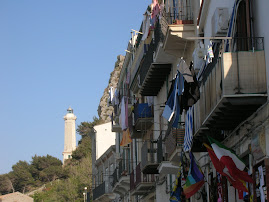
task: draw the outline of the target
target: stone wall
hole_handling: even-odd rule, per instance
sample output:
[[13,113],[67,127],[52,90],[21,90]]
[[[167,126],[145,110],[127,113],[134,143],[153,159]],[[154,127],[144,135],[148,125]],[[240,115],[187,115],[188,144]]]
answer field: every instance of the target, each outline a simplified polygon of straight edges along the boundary
[[117,61],[115,62],[115,66],[113,71],[111,72],[108,86],[105,89],[102,97],[101,97],[98,109],[98,114],[101,119],[106,123],[111,121],[110,117],[113,111],[113,107],[112,106],[108,106],[108,102],[107,102],[109,95],[109,88],[112,87],[116,88],[117,86],[117,85],[124,60],[125,57],[121,55],[118,55],[117,57]]

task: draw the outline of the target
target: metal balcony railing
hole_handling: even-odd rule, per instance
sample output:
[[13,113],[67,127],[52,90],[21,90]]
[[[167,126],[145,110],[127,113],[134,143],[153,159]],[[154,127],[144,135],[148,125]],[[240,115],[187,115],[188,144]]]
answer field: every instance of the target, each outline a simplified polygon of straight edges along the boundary
[[181,129],[173,128],[172,129],[168,136],[165,140],[165,144],[166,152],[168,156],[167,157],[169,158],[175,150],[177,146],[183,146],[184,142],[185,129]]
[[225,40],[225,52],[229,52],[246,51],[257,51],[264,50],[264,37],[236,37],[234,38]]
[[156,51],[159,43],[164,41],[164,35],[161,28],[161,23],[160,25],[159,19],[156,23],[154,31],[154,51]]
[[130,175],[130,189],[131,191],[135,189],[137,186],[138,185],[141,183],[155,182],[155,175],[153,175],[143,174],[141,171],[141,163],[140,163],[136,166],[135,170],[132,171]]
[[106,193],[106,185],[104,181],[103,183],[102,183],[94,189],[93,190],[93,200],[97,199],[98,198]]
[[134,119],[135,123],[139,118],[149,118],[153,117],[153,111],[151,107],[149,107],[147,103],[139,103],[135,105],[134,110]]
[[157,164],[157,140],[147,140],[147,142],[146,140],[142,146],[141,151],[141,152],[143,155],[141,157],[141,167],[144,168],[148,165],[151,164]]
[[116,168],[113,173],[112,176],[112,186],[113,188],[118,181],[119,177],[118,175],[120,174],[118,174],[119,170],[120,169]]
[[152,40],[149,46],[148,50],[145,55],[141,65],[141,67],[139,71],[140,77],[140,84],[143,84],[145,78],[150,67],[150,66],[153,62],[153,56],[155,48],[155,45],[153,40]]
[[157,162],[160,163],[164,160],[163,150],[162,146],[163,147],[162,135],[161,134],[157,141]]
[[193,17],[192,8],[190,4],[190,0],[187,0],[186,3],[186,5],[173,8],[171,10],[169,13],[165,13],[165,17],[169,25],[170,24],[191,24],[189,23],[193,22]]

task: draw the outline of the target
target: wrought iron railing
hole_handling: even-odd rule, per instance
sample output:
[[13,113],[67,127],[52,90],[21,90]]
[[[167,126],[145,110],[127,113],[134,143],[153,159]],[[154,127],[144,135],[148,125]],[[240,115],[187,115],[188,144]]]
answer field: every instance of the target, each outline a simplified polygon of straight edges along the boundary
[[120,169],[116,168],[113,173],[112,176],[112,187],[114,187],[116,183],[117,183],[119,178],[118,175],[119,170]]
[[140,84],[143,84],[144,80],[151,65],[153,61],[153,56],[155,48],[155,45],[153,40],[152,40],[149,46],[148,51],[147,51],[143,61],[141,67],[139,71],[140,79]]
[[165,140],[165,144],[167,156],[169,158],[175,150],[177,146],[181,146],[182,147],[184,143],[184,141],[185,129],[181,129],[173,128],[172,129],[168,136]]
[[134,119],[135,123],[139,118],[148,118],[153,117],[153,111],[151,107],[149,107],[147,103],[139,103],[135,105],[134,110]]
[[162,135],[160,135],[157,141],[157,162],[160,163],[164,160],[163,150],[162,145],[163,147]]
[[147,140],[147,142],[146,140],[142,146],[141,151],[141,152],[143,155],[141,157],[141,167],[143,168],[149,164],[156,163],[157,163],[157,140]]
[[141,164],[140,162],[132,172],[131,171],[130,178],[130,189],[131,191],[134,190],[139,183],[148,182],[155,182],[155,175],[153,174],[143,174],[141,171]]
[[164,35],[161,28],[161,23],[160,25],[159,19],[156,23],[154,31],[154,51],[156,51],[159,43],[164,41]]
[[171,24],[188,24],[192,22],[193,22],[193,17],[192,8],[188,2],[186,6],[180,6],[176,8],[172,8],[171,10],[173,11],[166,13],[165,12],[165,17],[168,23]]
[[94,200],[103,195],[106,193],[106,185],[105,181],[102,183],[94,189],[93,190],[93,200]]
[[255,51],[264,50],[264,37],[234,37],[236,38],[228,39],[225,42],[225,52],[229,52],[246,51]]

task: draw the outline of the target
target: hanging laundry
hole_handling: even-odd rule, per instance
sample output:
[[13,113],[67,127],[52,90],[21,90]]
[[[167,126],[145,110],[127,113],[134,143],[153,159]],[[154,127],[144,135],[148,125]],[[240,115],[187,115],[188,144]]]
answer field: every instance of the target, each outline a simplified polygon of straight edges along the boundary
[[182,74],[178,71],[176,76],[174,84],[174,85],[170,87],[173,88],[173,89],[166,103],[162,116],[168,120],[170,122],[171,120],[173,124],[172,125],[173,127],[178,128],[178,122],[181,110],[180,109],[180,101],[182,93],[182,91],[184,87],[184,82]]
[[146,40],[147,36],[148,37],[150,25],[151,15],[149,12],[150,11],[146,11],[145,15],[144,13],[144,18],[143,22],[142,29],[143,36],[141,40],[143,41]]
[[146,101],[147,99],[148,106],[150,106],[154,105],[154,96],[146,96]]
[[151,20],[152,18],[151,23],[151,28],[154,28],[155,26],[155,24],[158,18],[156,17],[159,15],[160,11],[160,6],[157,0],[153,0],[153,3],[151,5],[151,11],[152,9],[151,14]]
[[186,152],[191,150],[193,138],[193,107],[190,107],[188,111],[187,112],[185,122],[185,129],[184,146],[184,151]]
[[196,160],[195,160],[193,155],[191,151],[189,154],[191,163],[190,162],[190,167],[188,175],[186,181],[185,185],[183,187],[183,191],[187,199],[188,198],[189,198],[197,192],[203,186],[204,182],[204,176],[202,172],[200,167],[196,164]]
[[129,128],[126,129],[128,130],[123,131],[123,136],[121,141],[120,146],[125,146],[131,143],[132,141],[130,134]]
[[192,106],[200,99],[200,95],[199,84],[197,80],[193,66],[193,65],[192,61],[189,68],[193,79],[193,82],[189,82],[189,83],[185,81],[184,84],[184,92],[182,98],[182,104],[181,106],[182,108],[187,110]]
[[115,88],[114,95],[112,101],[112,105],[114,106],[119,105],[119,90],[118,92],[117,88]]
[[[125,97],[122,97],[121,104],[121,110],[120,119],[120,123],[122,130],[123,130],[127,129],[128,121],[126,123],[126,110]],[[128,109],[127,112],[128,114]]]
[[184,60],[182,58],[177,66],[180,73],[183,74],[184,79],[189,83],[190,82],[194,82],[192,73],[191,72],[188,66]]
[[130,82],[130,71],[128,71],[126,75],[126,82],[124,83],[129,84]]
[[207,63],[206,61],[207,64],[212,63],[212,59],[214,58],[214,55],[212,47],[212,43],[210,40],[210,45],[208,45],[207,54]]

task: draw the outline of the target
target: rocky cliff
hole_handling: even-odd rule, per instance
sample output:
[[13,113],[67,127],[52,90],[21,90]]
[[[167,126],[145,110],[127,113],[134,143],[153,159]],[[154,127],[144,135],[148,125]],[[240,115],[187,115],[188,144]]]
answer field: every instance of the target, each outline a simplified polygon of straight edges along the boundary
[[115,67],[113,71],[111,72],[108,86],[105,89],[102,97],[101,97],[98,109],[98,114],[101,119],[105,122],[109,122],[111,121],[110,117],[113,111],[113,107],[112,106],[108,106],[108,102],[107,102],[109,95],[109,88],[112,87],[116,88],[119,78],[120,74],[123,64],[124,60],[124,56],[120,55],[118,57],[117,55],[117,60],[115,63]]

